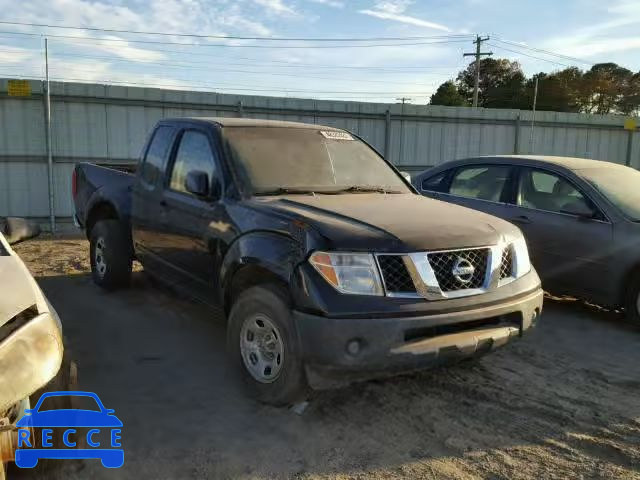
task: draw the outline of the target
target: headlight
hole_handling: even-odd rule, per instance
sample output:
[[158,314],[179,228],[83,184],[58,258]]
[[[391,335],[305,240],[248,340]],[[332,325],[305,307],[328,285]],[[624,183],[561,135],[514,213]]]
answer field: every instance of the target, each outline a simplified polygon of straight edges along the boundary
[[514,253],[515,258],[514,271],[514,277],[518,278],[530,272],[531,268],[527,245],[525,239],[521,236],[513,241],[512,246]]
[[47,313],[43,313],[34,318],[0,343],[0,412],[5,411],[13,404],[35,392],[53,378],[59,370],[63,354],[63,346],[61,333],[54,319]]
[[336,253],[316,252],[311,255],[309,262],[334,288],[343,293],[354,294],[383,296],[383,289],[376,264],[372,254],[348,253]]

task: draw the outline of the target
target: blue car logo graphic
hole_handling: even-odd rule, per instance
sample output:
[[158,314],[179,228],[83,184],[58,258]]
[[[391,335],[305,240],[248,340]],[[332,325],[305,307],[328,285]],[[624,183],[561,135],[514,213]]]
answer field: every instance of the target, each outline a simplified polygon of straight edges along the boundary
[[[69,391],[44,393],[33,409],[25,410],[25,415],[17,422],[18,432],[18,443],[14,461],[19,468],[34,468],[40,459],[100,459],[104,467],[111,468],[120,468],[124,462],[124,453],[120,443],[122,422],[113,414],[114,410],[105,408],[97,395],[91,392]],[[69,409],[48,410],[40,411],[42,404],[48,397],[68,396],[89,397],[95,400],[99,410]],[[52,441],[53,428],[65,430],[61,437],[66,448],[53,448]],[[86,440],[87,448],[76,448],[79,433],[76,428],[90,428],[86,434]],[[105,440],[97,438],[102,429],[109,430],[109,448],[105,448]],[[40,448],[36,448],[36,434],[41,437]],[[39,427],[34,432],[33,427]]]

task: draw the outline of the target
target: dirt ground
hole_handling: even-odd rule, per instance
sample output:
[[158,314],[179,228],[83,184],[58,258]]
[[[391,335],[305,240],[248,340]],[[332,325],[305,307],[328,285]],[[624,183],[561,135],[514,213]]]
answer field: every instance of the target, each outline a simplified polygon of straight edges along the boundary
[[[79,367],[80,389],[96,392],[123,422],[124,467],[117,470],[104,469],[96,459],[74,467],[64,464],[58,478],[72,479],[132,478],[137,480],[166,478],[423,479],[532,479],[597,478],[640,479],[640,329],[624,323],[617,315],[589,308],[578,302],[547,300],[543,317],[537,328],[524,339],[475,362],[401,378],[371,382],[315,395],[302,415],[258,404],[242,396],[225,358],[225,323],[222,313],[185,300],[149,284],[142,272],[137,272],[131,289],[107,295],[92,284],[88,272],[88,243],[82,239],[43,239],[16,246],[63,321],[65,333]],[[20,471],[17,478],[36,478],[28,471]]]

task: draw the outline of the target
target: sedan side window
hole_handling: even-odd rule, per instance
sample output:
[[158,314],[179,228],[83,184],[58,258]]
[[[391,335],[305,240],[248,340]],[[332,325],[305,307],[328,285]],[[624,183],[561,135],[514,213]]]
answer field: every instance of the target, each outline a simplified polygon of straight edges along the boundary
[[463,167],[459,169],[453,177],[449,193],[453,195],[489,201],[497,202],[501,201],[502,193],[509,177],[510,166],[490,165],[484,166]]
[[444,187],[443,183],[446,176],[448,172],[444,171],[432,177],[425,178],[422,182],[421,187],[421,191],[438,192],[443,192]]
[[173,167],[169,186],[171,190],[191,195],[186,189],[185,182],[188,173],[192,171],[202,171],[208,174],[210,182],[215,177],[216,171],[215,162],[207,136],[202,133],[191,130],[186,130],[182,136],[176,155]]
[[532,169],[525,169],[520,177],[517,200],[519,206],[553,212],[562,213],[595,212],[589,200],[567,180],[556,174]]

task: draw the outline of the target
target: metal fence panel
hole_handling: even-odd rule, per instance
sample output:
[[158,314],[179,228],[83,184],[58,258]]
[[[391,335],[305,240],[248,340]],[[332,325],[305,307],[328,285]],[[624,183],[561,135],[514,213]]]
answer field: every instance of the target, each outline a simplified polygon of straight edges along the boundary
[[[56,216],[69,217],[73,210],[70,194],[70,176],[74,163],[82,161],[116,164],[135,162],[150,130],[162,118],[192,116],[247,117],[286,120],[322,124],[348,129],[363,138],[402,170],[416,172],[449,160],[479,155],[529,153],[597,158],[640,167],[640,135],[623,130],[624,117],[612,115],[590,115],[553,112],[536,112],[532,143],[531,136],[532,112],[524,111],[390,104],[220,94],[216,93],[52,82],[52,149],[54,160],[54,194]],[[7,96],[7,79],[0,80],[0,215],[48,216],[48,195],[43,90],[41,82],[31,81],[32,96],[20,98]]]

